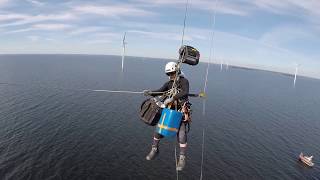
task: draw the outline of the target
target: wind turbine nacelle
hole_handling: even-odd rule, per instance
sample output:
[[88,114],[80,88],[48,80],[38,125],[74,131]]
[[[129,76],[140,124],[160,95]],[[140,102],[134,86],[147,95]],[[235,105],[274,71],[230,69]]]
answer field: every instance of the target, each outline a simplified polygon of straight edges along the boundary
[[179,60],[181,60],[181,62],[186,64],[193,65],[193,66],[198,64],[199,62],[200,56],[200,52],[198,50],[191,46],[183,45],[179,50]]

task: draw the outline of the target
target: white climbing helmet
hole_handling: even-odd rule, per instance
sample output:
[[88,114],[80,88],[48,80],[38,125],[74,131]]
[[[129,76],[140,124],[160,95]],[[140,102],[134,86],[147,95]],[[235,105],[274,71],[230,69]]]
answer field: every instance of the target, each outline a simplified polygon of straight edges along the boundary
[[170,62],[166,64],[165,68],[165,72],[166,74],[169,73],[175,72],[177,69],[177,63],[173,62]]

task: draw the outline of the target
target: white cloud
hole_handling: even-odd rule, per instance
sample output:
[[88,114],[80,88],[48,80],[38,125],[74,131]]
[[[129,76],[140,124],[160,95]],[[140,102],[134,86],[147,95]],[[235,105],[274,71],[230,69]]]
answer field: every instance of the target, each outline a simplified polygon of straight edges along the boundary
[[7,20],[18,19],[17,21],[3,24],[0,25],[0,27],[6,27],[22,25],[33,23],[41,22],[46,21],[63,21],[76,19],[76,16],[70,13],[66,13],[62,14],[50,14],[46,15],[42,14],[36,15],[15,14],[4,14],[0,15],[0,20]]
[[229,1],[222,1],[204,0],[200,0],[191,4],[192,8],[194,5],[195,7],[196,8],[204,10],[208,10],[212,11],[216,9],[217,13],[224,14],[229,14],[233,15],[244,16],[248,15],[248,12],[247,7],[240,4],[232,3],[227,2]]
[[133,0],[133,1],[142,3],[146,4],[155,5],[175,5],[180,4],[184,4],[187,2],[184,0],[155,0],[151,1],[147,0]]
[[25,28],[21,29],[18,29],[5,32],[6,34],[19,33],[26,32],[34,30],[33,28]]
[[67,29],[71,27],[71,25],[65,24],[36,24],[31,27],[37,30],[63,30]]
[[115,18],[122,16],[147,16],[154,15],[154,13],[143,9],[127,5],[111,5],[107,6],[87,5],[81,5],[73,8],[76,12],[87,14],[93,14],[105,16],[110,17],[117,17]]
[[38,36],[27,36],[27,38],[33,42],[35,42],[39,40],[41,38]]
[[58,41],[52,38],[45,38],[46,41],[55,42],[56,42]]
[[[219,13],[224,14],[228,14],[235,15],[244,16],[248,14],[247,7],[243,5],[239,4],[231,3],[227,1],[204,0],[203,0],[198,0],[193,2],[189,0],[189,8],[211,11],[215,10]],[[145,6],[168,6],[178,8],[185,8],[186,1],[184,0],[151,0],[153,1],[147,0],[133,0],[133,2],[138,2],[144,5]]]
[[91,33],[89,34],[102,31],[105,31],[109,29],[106,27],[78,27],[77,29],[70,32],[69,34],[72,35],[77,35],[86,34]]
[[8,3],[10,1],[8,0],[0,0],[0,7]]
[[280,1],[274,0],[256,0],[252,1],[248,0],[248,3],[251,3],[257,7],[261,9],[263,9],[273,13],[284,14],[288,13],[288,9],[289,11],[291,8],[291,4],[290,4],[285,0]]
[[273,45],[273,46],[282,47],[291,42],[295,40],[317,38],[313,33],[308,30],[300,28],[301,27],[285,26],[279,26],[281,27],[274,28],[270,31],[265,33],[260,39],[260,42]]
[[46,5],[44,4],[46,3],[35,0],[25,0],[28,2],[36,6],[41,6]]
[[[181,34],[166,32],[155,32],[149,31],[133,30],[129,30],[128,33],[136,34],[141,35],[143,35],[144,38],[159,39],[166,40],[181,41]],[[192,40],[192,38],[188,36],[185,36],[185,40]]]
[[[306,17],[311,20],[320,18],[320,0],[257,0],[198,0],[196,1],[189,1],[189,8],[204,10],[217,10],[218,13],[244,16],[249,15],[254,15],[256,10],[264,10],[268,12],[284,15],[283,14],[299,17]],[[183,0],[131,0],[132,2],[139,3],[139,5],[144,6],[167,7],[184,8],[187,1]],[[218,2],[216,7],[216,1]]]
[[296,15],[298,16],[303,14],[302,13],[306,15],[315,15],[319,16],[320,14],[319,7],[320,9],[320,1],[316,0],[300,1],[302,0],[284,0],[280,1],[276,0],[256,0],[254,1],[250,1],[248,2],[253,2],[256,6],[269,11],[282,14],[285,13],[294,13],[292,12],[300,13]]
[[304,23],[305,21],[314,27],[311,27],[319,31],[317,27],[320,26],[319,17],[320,19],[320,1],[318,0],[284,0],[280,1],[276,0],[256,0],[254,1],[250,0],[246,0],[247,2],[248,3],[257,7],[261,10],[265,10],[272,13],[283,15],[287,15],[295,17],[299,19],[303,20]]
[[28,28],[18,29],[10,31],[5,32],[8,34],[15,33],[19,33],[31,31],[35,31],[39,30],[46,31],[59,31],[68,29],[72,27],[71,25],[65,24],[36,24],[32,25],[32,26]]
[[97,40],[92,40],[87,42],[87,44],[108,44],[112,42],[113,41],[107,40],[103,40],[99,39]]
[[[128,36],[131,36],[131,34],[134,34],[134,36],[138,36],[142,38],[156,39],[174,41],[180,42],[182,38],[182,25],[169,24],[155,23],[148,23],[128,22],[122,22],[121,25],[128,29]],[[209,39],[210,39],[211,31],[206,29],[194,28],[190,26],[186,28],[184,40],[188,41],[192,41],[195,42],[200,40],[205,41]]]
[[103,33],[98,33],[92,34],[95,36],[101,38],[110,38],[108,39],[113,38],[122,38],[123,34],[118,33],[114,32],[107,32]]
[[29,17],[28,15],[18,14],[0,14],[0,21],[16,20],[28,18]]

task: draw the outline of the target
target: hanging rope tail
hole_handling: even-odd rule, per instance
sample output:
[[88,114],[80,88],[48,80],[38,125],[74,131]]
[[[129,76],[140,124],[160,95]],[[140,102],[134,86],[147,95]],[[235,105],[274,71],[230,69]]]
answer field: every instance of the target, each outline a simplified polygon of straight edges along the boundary
[[[206,70],[206,74],[205,79],[203,91],[205,95],[206,92],[208,83],[208,77],[210,65],[212,58],[214,59],[215,52],[214,45],[215,32],[216,20],[216,13],[218,4],[218,0],[216,0],[215,3],[215,9],[213,12],[212,19],[211,17],[212,25],[212,33],[210,47],[210,52],[209,59]],[[206,99],[203,99],[203,109],[202,114],[203,114],[202,133],[202,142],[201,161],[201,165],[200,180],[204,179],[203,178],[203,174],[204,158],[205,139],[205,121],[206,103]]]

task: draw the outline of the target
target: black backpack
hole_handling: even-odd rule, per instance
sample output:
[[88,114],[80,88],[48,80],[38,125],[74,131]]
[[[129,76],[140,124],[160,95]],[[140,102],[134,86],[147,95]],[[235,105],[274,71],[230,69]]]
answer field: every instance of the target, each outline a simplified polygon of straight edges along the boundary
[[151,126],[155,126],[158,122],[161,116],[162,110],[156,103],[153,99],[154,98],[150,98],[150,99],[145,100],[141,105],[139,114],[142,121],[147,124]]
[[191,46],[183,45],[179,50],[179,58],[182,62],[183,63],[195,66],[196,65],[199,63],[200,56],[200,52],[198,50]]

